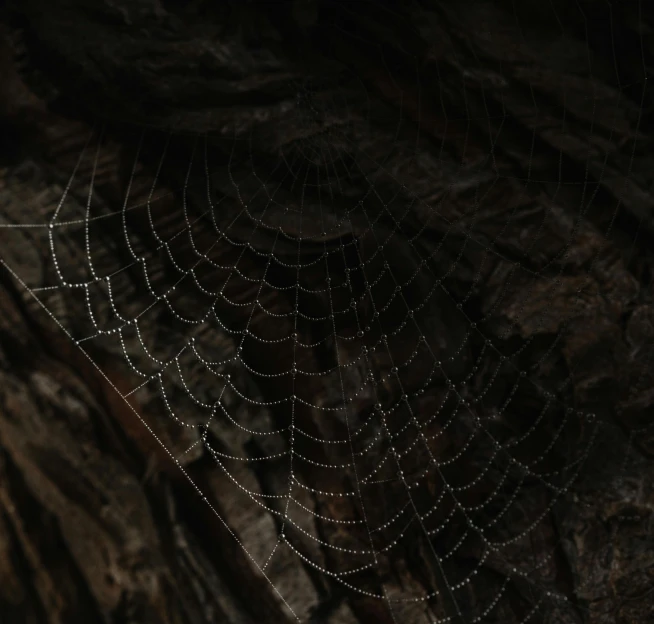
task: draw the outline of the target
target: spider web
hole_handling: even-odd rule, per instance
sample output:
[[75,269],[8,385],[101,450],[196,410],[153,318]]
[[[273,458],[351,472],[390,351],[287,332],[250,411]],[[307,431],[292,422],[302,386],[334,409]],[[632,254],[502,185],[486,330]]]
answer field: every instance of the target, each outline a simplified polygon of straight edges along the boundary
[[[534,135],[525,179],[518,177],[498,154],[505,126],[521,113],[504,108],[499,118],[486,106],[489,140],[485,152],[463,140],[463,154],[448,154],[447,139],[480,123],[475,110],[452,120],[444,108],[441,145],[426,137],[427,112],[404,101],[405,91],[388,69],[392,106],[373,93],[354,67],[329,84],[315,77],[293,86],[296,96],[281,116],[279,133],[293,136],[272,153],[261,148],[271,139],[267,125],[224,129],[220,135],[192,137],[154,128],[143,129],[120,203],[103,197],[104,164],[116,148],[106,127],[94,130],[59,200],[40,223],[2,224],[47,244],[48,270],[34,281],[3,263],[102,372],[102,352],[123,360],[134,382],[122,389],[106,376],[218,517],[224,517],[210,495],[191,480],[186,467],[209,456],[222,485],[221,498],[264,510],[274,521],[274,534],[228,529],[292,615],[303,621],[311,617],[306,604],[287,587],[280,559],[288,554],[350,595],[378,601],[397,621],[464,622],[509,621],[509,592],[521,596],[521,622],[553,616],[572,622],[571,610],[586,608],[579,596],[586,580],[566,592],[551,571],[562,537],[542,549],[542,524],[566,506],[587,504],[574,487],[610,440],[626,466],[634,438],[648,427],[625,436],[612,422],[610,409],[602,401],[577,408],[571,387],[577,370],[571,365],[563,382],[552,383],[558,345],[588,319],[598,299],[594,272],[605,260],[618,205],[601,236],[588,220],[598,186],[586,170],[580,203],[558,250],[544,244],[563,180],[535,180],[531,175],[540,112],[537,106],[527,113]],[[565,273],[580,236],[604,237],[572,279]],[[538,227],[525,229],[524,206],[537,200],[545,205]],[[402,558],[421,561],[424,578],[403,582]],[[425,78],[414,59],[408,59],[419,94]],[[533,189],[550,183],[557,187],[548,201]],[[508,187],[520,199],[507,206],[500,200]],[[588,105],[594,109],[604,100],[595,93]],[[147,164],[156,153],[158,165],[150,175]],[[499,293],[484,299],[486,282]]]

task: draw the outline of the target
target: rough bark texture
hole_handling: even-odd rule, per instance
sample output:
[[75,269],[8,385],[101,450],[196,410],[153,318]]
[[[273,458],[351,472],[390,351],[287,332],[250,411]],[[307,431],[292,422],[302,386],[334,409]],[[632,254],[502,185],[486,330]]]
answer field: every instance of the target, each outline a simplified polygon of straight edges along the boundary
[[[553,0],[428,2],[180,2],[157,0],[21,0],[4,6],[0,123],[5,137],[0,174],[0,224],[48,222],[89,136],[105,133],[94,179],[93,214],[119,214],[92,227],[94,267],[103,276],[133,264],[120,213],[138,152],[128,205],[146,205],[156,176],[156,211],[130,210],[126,226],[136,255],[146,258],[151,288],[163,293],[202,256],[210,260],[170,295],[171,310],[190,319],[210,308],[202,291],[216,292],[237,260],[240,273],[228,282],[215,310],[225,325],[208,322],[190,329],[162,304],[142,320],[141,335],[109,336],[77,346],[65,335],[88,336],[117,311],[104,291],[88,289],[96,317],[90,319],[83,291],[64,288],[37,292],[60,326],[8,270],[0,272],[0,623],[286,623],[298,618],[317,623],[471,621],[482,613],[486,622],[644,623],[654,619],[654,368],[654,227],[652,90],[646,87],[654,52],[652,3]],[[245,362],[262,374],[289,370],[293,361],[292,336],[319,347],[297,351],[297,369],[314,374],[360,356],[355,315],[329,318],[330,310],[348,309],[353,296],[370,366],[354,365],[339,375],[262,377],[241,366],[202,368],[186,349],[167,383],[165,406],[155,383],[121,398],[156,369],[139,342],[161,361],[173,360],[192,334],[197,352],[210,362]],[[379,539],[382,545],[404,530],[403,539],[372,568],[351,577],[359,589],[404,598],[440,590],[440,598],[388,605],[323,573],[365,566],[367,559],[352,552],[369,548],[358,501],[379,527],[408,505],[406,482],[420,513],[442,500],[424,524],[443,529],[428,542],[409,512]],[[46,228],[0,228],[0,257],[30,286],[57,283]],[[396,467],[388,442],[361,458],[357,471],[326,469],[319,464],[349,464],[349,447],[317,444],[306,434],[291,439],[288,397],[296,393],[295,425],[316,438],[341,439],[368,419],[376,403],[394,406],[359,445],[397,431],[392,446],[405,451]],[[126,318],[142,312],[148,292],[137,265],[112,282],[113,300]],[[89,277],[83,227],[57,247],[57,260],[71,282]],[[292,239],[252,225],[258,220],[306,238],[299,255],[305,264],[297,328],[292,315],[273,318],[249,301],[281,315],[293,311],[298,250]],[[291,442],[296,458],[295,527],[281,542],[285,500],[287,488]],[[68,200],[83,217],[93,158],[83,161]],[[188,398],[212,407],[219,394],[227,414],[204,428],[180,426],[172,416],[202,426],[211,412]],[[441,364],[436,370],[405,311],[408,306]],[[333,409],[343,393],[352,399],[347,423],[336,411],[309,409],[307,402]],[[319,494],[350,492],[382,462],[360,499]],[[206,218],[205,144],[211,194],[219,224]],[[453,599],[442,575],[455,584],[474,568],[478,573]],[[252,245],[244,249],[217,239],[216,230],[232,222],[230,237]],[[498,453],[489,436],[469,440],[480,425],[509,450]],[[484,538],[504,546],[488,553],[473,526],[485,526]],[[366,297],[365,280],[374,281],[380,316]],[[327,267],[321,255],[342,245],[348,250]],[[429,442],[418,444],[411,415],[417,415]],[[273,249],[283,263],[268,269],[264,254]],[[327,294],[326,277],[350,287]],[[263,564],[273,546],[276,552],[263,574],[251,559]],[[349,341],[329,341],[333,323]],[[241,338],[244,327],[272,344]],[[275,187],[273,203],[261,192],[263,181]],[[235,218],[245,202],[253,219]],[[422,474],[436,456],[443,466]],[[279,288],[259,288],[263,276]],[[526,443],[511,445],[536,426]]]

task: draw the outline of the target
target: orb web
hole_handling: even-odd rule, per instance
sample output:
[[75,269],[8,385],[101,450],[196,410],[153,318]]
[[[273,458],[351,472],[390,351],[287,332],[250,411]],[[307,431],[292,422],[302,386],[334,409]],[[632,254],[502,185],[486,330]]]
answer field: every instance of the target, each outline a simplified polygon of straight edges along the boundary
[[[388,74],[375,82],[353,63],[332,80],[317,75],[290,86],[287,104],[272,127],[264,122],[192,138],[173,129],[144,128],[132,155],[121,201],[105,195],[117,148],[110,123],[94,128],[57,203],[44,207],[42,223],[3,223],[5,233],[31,237],[49,252],[45,272],[35,281],[4,264],[101,371],[104,352],[123,362],[132,382],[123,389],[106,377],[184,473],[194,463],[210,457],[221,501],[248,507],[256,523],[228,529],[292,615],[303,622],[311,618],[312,601],[295,593],[287,573],[288,561],[354,600],[378,601],[396,622],[540,621],[556,615],[567,622],[587,606],[583,587],[593,579],[577,579],[573,589],[557,577],[555,560],[566,547],[551,525],[563,526],[571,508],[588,507],[589,479],[611,440],[623,466],[644,461],[632,453],[635,437],[650,431],[651,423],[624,434],[604,397],[579,399],[573,390],[576,372],[589,364],[584,358],[563,360],[560,352],[601,319],[596,311],[611,294],[600,276],[614,259],[614,230],[620,199],[599,219],[595,199],[606,171],[589,164],[582,179],[536,179],[531,172],[540,150],[556,149],[564,160],[566,115],[592,109],[587,145],[606,130],[604,109],[621,101],[620,87],[579,100],[576,84],[560,118],[542,103],[503,98],[503,89],[524,70],[518,65],[492,72],[461,70],[460,88],[470,106],[457,118],[444,102],[454,81],[439,74],[440,63],[424,63],[407,52],[400,70],[386,66],[383,49],[361,40],[383,59]],[[512,159],[516,123],[530,130],[528,163]],[[213,497],[189,478],[198,495],[222,518]],[[566,205],[567,186],[573,186],[579,199],[575,212]],[[469,137],[486,126],[488,137],[483,149]],[[577,258],[581,237],[592,239],[587,257]],[[527,80],[534,93],[544,88],[537,78]],[[545,125],[555,128],[544,147]],[[631,133],[636,150],[639,116]],[[453,51],[449,71],[459,63]]]

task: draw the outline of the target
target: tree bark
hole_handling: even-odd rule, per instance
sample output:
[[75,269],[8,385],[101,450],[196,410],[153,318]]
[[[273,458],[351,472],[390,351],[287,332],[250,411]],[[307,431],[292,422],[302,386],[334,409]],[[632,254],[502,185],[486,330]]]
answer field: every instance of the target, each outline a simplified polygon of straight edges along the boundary
[[[5,142],[0,184],[0,622],[276,623],[459,622],[648,622],[654,615],[654,424],[654,303],[654,199],[651,185],[653,8],[649,3],[500,1],[424,2],[165,2],[157,0],[22,0],[3,7],[1,122]],[[150,308],[151,293],[167,293]],[[124,328],[98,336],[98,328]]]

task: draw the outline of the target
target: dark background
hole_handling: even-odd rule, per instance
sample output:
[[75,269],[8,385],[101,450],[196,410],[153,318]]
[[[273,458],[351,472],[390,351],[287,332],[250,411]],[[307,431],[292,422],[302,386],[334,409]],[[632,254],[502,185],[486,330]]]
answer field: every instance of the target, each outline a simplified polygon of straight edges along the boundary
[[[654,618],[653,482],[654,348],[653,94],[648,85],[654,53],[654,5],[645,1],[286,2],[118,0],[24,0],[2,3],[0,66],[0,254],[6,267],[0,274],[0,622],[289,623],[296,620],[238,542],[262,564],[282,531],[283,499],[270,498],[271,514],[236,487],[283,497],[288,481],[289,415],[288,396],[328,407],[351,395],[350,419],[297,403],[296,425],[322,439],[342,438],[373,414],[377,437],[385,433],[375,403],[389,409],[387,423],[401,449],[416,438],[412,418],[438,415],[423,428],[432,441],[399,461],[421,514],[438,499],[445,484],[476,483],[456,497],[446,495],[424,525],[446,527],[429,541],[416,521],[377,567],[344,579],[367,592],[409,597],[440,590],[442,599],[388,605],[321,572],[356,568],[366,560],[348,551],[368,548],[357,499],[319,494],[357,489],[353,470],[330,471],[297,459],[298,490],[295,516],[303,531],[289,528],[266,573],[299,618],[316,623],[471,621],[501,622],[644,623]],[[289,334],[309,345],[332,333],[332,319],[309,321],[354,302],[358,314],[337,319],[338,333],[351,337],[335,357],[334,340],[296,353],[298,370],[325,371],[389,336],[368,358],[368,368],[344,368],[343,375],[266,377],[228,363],[229,383],[182,358],[185,381],[170,379],[167,407],[155,385],[120,399],[142,381],[133,370],[150,364],[132,335],[127,359],[114,335],[84,343],[85,356],[25,288],[58,283],[46,229],[5,226],[48,223],[88,140],[88,157],[82,160],[59,219],[83,215],[96,150],[93,214],[116,214],[90,227],[94,261],[104,275],[131,263],[129,242],[147,261],[154,289],[170,289],[179,266],[192,267],[197,249],[222,266],[237,266],[256,281],[234,276],[216,309],[225,326],[207,322],[191,330],[163,307],[142,320],[143,337],[161,360],[170,360],[192,334],[209,361],[241,359],[263,375],[289,370],[294,359]],[[388,465],[360,499],[377,527],[407,505],[406,482]],[[82,291],[64,287],[35,293],[73,337],[93,334]],[[209,308],[197,284],[214,291],[226,272],[205,265],[195,284],[183,281],[171,300],[173,310],[187,317]],[[84,229],[57,229],[57,259],[69,275],[87,275]],[[113,293],[124,315],[139,314],[148,293],[141,276],[128,273]],[[298,262],[315,262],[303,270],[299,325],[233,304],[258,298],[271,312],[289,313]],[[297,456],[324,463],[347,463],[350,452],[300,436],[293,443]],[[218,418],[207,430],[187,391],[213,402],[220,381],[227,410],[241,428]],[[238,218],[230,228],[231,242],[251,241],[246,251],[219,238],[206,216],[208,189],[222,228],[247,204],[254,220]],[[481,426],[504,445],[530,432],[527,442],[499,453],[484,435],[466,441]],[[378,318],[365,287],[375,280],[377,306],[391,300],[396,281],[408,284]],[[154,224],[141,208],[120,214],[129,187],[129,206],[145,205],[156,180]],[[366,475],[390,450],[383,446],[360,460],[359,472]],[[300,245],[253,225],[257,218],[294,236],[311,237]],[[310,292],[327,279],[346,283],[351,294]],[[98,296],[93,302],[99,322],[111,322],[110,303]],[[446,460],[459,461],[419,478],[433,456]],[[287,263],[263,273],[272,246]],[[270,206],[262,198],[263,179],[280,188]],[[488,556],[471,523],[500,548]],[[319,262],[322,252],[346,248],[337,263]],[[476,568],[474,581],[453,593],[448,588]],[[244,327],[275,343],[239,340]],[[191,214],[194,236],[173,237]],[[377,380],[354,395],[370,369]],[[345,229],[335,226],[360,199]],[[153,233],[171,242],[167,259]],[[385,545],[401,530],[399,525],[379,539]],[[278,287],[256,290],[263,275]],[[404,317],[413,308],[420,332]],[[394,361],[413,361],[395,375]],[[180,428],[167,409],[192,426]]]

